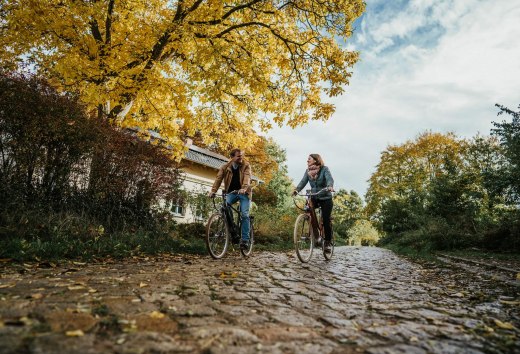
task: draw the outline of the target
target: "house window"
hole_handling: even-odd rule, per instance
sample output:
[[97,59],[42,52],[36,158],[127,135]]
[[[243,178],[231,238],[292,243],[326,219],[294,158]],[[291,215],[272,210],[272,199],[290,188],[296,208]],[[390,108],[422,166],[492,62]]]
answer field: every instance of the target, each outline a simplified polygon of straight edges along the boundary
[[205,209],[204,210],[203,206],[197,206],[196,208],[195,217],[195,221],[204,221],[204,220],[206,216]]
[[185,214],[185,208],[183,200],[179,199],[172,201],[172,203],[170,209],[171,213],[177,216],[184,216]]

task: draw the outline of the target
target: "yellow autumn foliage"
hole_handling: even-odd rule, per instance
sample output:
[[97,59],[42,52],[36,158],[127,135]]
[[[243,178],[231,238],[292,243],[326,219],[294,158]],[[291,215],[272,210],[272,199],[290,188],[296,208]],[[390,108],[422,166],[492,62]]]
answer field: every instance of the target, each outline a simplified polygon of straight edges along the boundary
[[183,153],[182,137],[198,133],[205,143],[227,148],[233,143],[248,149],[255,141],[254,126],[268,131],[272,124],[298,126],[312,119],[327,120],[334,111],[334,106],[324,101],[324,97],[340,95],[352,74],[351,68],[358,59],[358,53],[343,49],[339,43],[345,42],[352,32],[352,23],[363,13],[365,4],[362,0],[340,0],[330,1],[308,0],[283,1],[275,0],[107,0],[87,1],[65,0],[0,0],[1,7],[0,46],[0,66],[11,71],[25,65],[46,75],[57,88],[78,92],[84,103],[118,125],[158,131],[181,157]]

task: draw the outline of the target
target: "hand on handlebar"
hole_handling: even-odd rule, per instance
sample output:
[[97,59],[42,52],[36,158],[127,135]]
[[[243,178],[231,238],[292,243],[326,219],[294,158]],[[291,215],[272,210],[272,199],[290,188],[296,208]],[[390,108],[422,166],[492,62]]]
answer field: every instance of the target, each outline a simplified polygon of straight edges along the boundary
[[211,198],[215,198],[216,194],[215,192],[209,192],[208,196]]
[[297,189],[296,191],[295,189],[292,193],[292,195],[293,197],[297,195],[298,193]]
[[245,194],[246,193],[246,189],[242,188],[243,189],[238,190],[238,194]]

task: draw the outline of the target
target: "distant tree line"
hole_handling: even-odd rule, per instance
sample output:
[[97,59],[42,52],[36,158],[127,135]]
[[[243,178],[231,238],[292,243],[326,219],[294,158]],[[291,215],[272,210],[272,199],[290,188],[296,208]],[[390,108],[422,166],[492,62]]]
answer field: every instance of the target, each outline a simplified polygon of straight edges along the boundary
[[519,113],[497,104],[501,114],[512,115],[512,121],[495,122],[490,136],[476,136],[470,139],[462,139],[451,133],[445,134],[425,132],[412,141],[399,145],[392,145],[382,152],[380,161],[370,180],[370,185],[366,195],[366,212],[384,236],[381,243],[419,250],[436,250],[475,247],[487,249],[516,251],[520,250],[520,134]]

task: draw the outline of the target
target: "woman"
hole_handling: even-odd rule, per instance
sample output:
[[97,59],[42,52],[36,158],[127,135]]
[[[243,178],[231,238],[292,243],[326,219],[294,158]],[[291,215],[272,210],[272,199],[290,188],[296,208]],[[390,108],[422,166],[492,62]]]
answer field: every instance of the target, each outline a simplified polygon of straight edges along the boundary
[[[319,154],[310,154],[307,160],[307,169],[302,179],[292,194],[295,195],[305,187],[309,183],[311,187],[311,193],[318,193],[316,196],[312,197],[312,200],[314,207],[321,207],[324,226],[325,240],[325,251],[330,253],[331,249],[332,232],[331,225],[331,215],[333,207],[332,194],[334,181],[328,167],[324,165],[324,161]],[[322,190],[326,188],[323,192]]]

